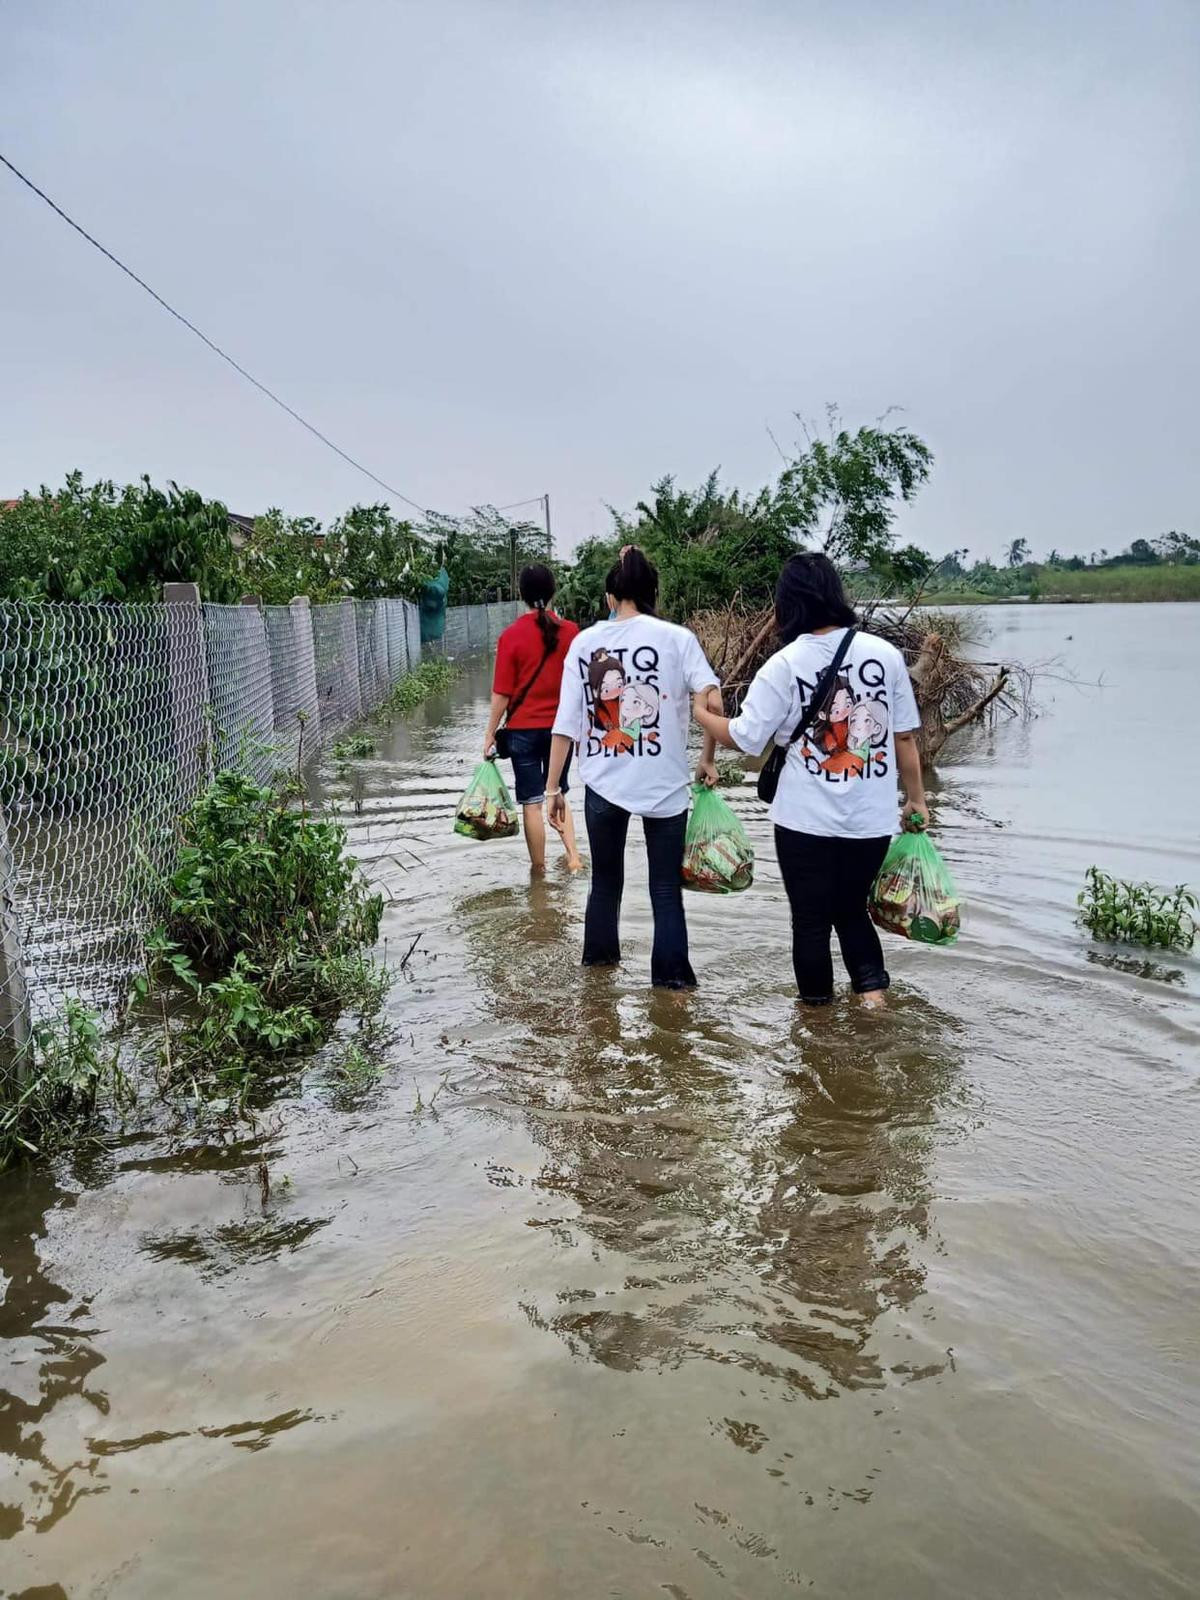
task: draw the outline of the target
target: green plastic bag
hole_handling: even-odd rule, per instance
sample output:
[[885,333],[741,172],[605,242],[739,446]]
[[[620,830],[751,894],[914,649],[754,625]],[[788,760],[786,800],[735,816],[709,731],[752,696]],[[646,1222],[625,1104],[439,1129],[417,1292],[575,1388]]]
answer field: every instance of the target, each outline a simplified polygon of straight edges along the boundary
[[868,905],[872,920],[883,929],[920,942],[938,945],[954,943],[960,928],[960,908],[954,884],[944,860],[926,834],[904,832],[894,840],[871,889]]
[[518,833],[517,809],[494,760],[484,760],[476,769],[469,784],[456,809],[454,828],[455,832],[477,840],[510,837]]
[[716,791],[701,784],[694,784],[692,789],[693,801],[686,832],[682,877],[684,886],[694,890],[717,893],[727,893],[748,888],[753,882],[754,852],[741,822],[728,804]]

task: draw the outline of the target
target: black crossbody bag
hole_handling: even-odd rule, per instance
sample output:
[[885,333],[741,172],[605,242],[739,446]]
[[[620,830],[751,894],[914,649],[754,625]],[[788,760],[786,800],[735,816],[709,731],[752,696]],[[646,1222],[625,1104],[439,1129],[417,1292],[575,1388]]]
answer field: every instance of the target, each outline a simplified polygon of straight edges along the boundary
[[839,670],[857,632],[856,628],[848,628],[832,660],[819,681],[812,697],[789,740],[783,745],[776,743],[758,775],[757,792],[760,799],[769,804],[774,800],[790,747],[804,735],[818,711],[828,703]]
[[506,707],[504,721],[496,732],[494,740],[498,756],[504,759],[510,759],[509,722],[513,714],[517,711],[543,669],[547,661],[554,652],[550,645],[546,645],[541,659],[534,671],[523,687],[513,697]]

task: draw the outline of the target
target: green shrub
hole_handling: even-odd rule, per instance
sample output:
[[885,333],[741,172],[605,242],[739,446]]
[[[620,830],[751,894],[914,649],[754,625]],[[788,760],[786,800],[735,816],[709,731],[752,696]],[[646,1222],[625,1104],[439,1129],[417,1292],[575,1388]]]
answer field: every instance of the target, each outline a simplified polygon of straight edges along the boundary
[[346,848],[345,828],[333,820],[312,817],[294,794],[263,788],[234,772],[222,772],[184,816],[178,864],[168,883],[169,905],[164,925],[147,943],[147,976],[135,986],[142,998],[163,981],[188,996],[164,1042],[170,1077],[224,1083],[232,1076],[244,1085],[256,1065],[315,1047],[326,1041],[346,1007],[368,1014],[379,1008],[388,975],[365,954],[377,939],[383,899],[369,892]]
[[126,1098],[129,1088],[119,1063],[117,1047],[103,1045],[98,1018],[77,999],[70,999],[59,1017],[34,1025],[28,1049],[0,1075],[0,1171],[28,1156],[54,1154],[95,1129],[101,1104],[107,1100],[119,1105]]

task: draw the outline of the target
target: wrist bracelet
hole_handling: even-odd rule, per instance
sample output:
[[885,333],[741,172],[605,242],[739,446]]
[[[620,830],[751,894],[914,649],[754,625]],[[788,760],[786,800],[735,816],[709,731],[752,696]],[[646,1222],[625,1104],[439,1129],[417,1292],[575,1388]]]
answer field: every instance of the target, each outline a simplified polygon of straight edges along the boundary
[[562,792],[561,788],[556,789],[546,789],[544,792],[546,798],[558,797]]

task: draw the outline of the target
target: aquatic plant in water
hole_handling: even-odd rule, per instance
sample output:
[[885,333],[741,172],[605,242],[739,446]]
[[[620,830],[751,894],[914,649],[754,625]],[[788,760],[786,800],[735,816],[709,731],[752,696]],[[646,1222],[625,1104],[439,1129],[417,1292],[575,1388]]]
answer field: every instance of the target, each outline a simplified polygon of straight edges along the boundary
[[132,1093],[121,1066],[117,1045],[104,1043],[98,1018],[79,999],[68,999],[60,1015],[34,1025],[28,1047],[0,1073],[0,1171],[26,1157],[52,1154],[95,1133],[102,1103],[122,1105]]
[[1166,891],[1149,884],[1114,878],[1093,865],[1087,870],[1084,887],[1077,897],[1081,923],[1098,939],[1129,942],[1149,947],[1190,950],[1195,942],[1198,898],[1185,884]]
[[446,690],[459,676],[459,670],[454,663],[435,657],[421,661],[419,666],[400,679],[374,716],[376,721],[386,721],[393,715],[413,710],[432,695]]
[[334,762],[341,766],[352,760],[370,757],[376,750],[375,740],[370,734],[360,733],[345,737],[334,744],[331,753]]

